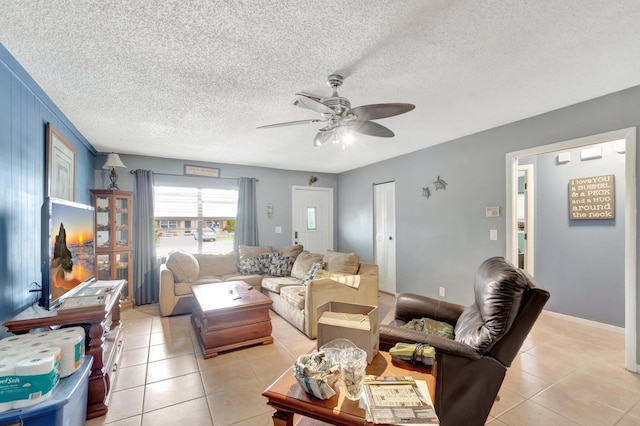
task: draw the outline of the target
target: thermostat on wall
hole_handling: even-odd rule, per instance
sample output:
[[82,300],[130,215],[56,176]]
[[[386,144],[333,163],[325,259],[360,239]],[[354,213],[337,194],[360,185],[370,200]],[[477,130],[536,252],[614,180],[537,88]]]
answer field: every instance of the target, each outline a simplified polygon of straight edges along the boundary
[[486,210],[486,217],[500,217],[500,207],[487,207]]

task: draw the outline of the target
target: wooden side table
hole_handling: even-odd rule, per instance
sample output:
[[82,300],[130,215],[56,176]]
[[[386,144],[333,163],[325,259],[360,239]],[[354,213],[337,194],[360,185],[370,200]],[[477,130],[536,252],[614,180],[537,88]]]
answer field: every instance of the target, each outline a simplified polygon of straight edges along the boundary
[[[310,395],[303,389],[299,385],[295,378],[291,367],[286,371],[261,394],[268,399],[267,403],[277,410],[273,415],[273,422],[275,426],[294,426],[294,413],[313,419],[335,425],[373,425],[365,420],[365,410],[360,408],[357,401],[352,401],[344,397],[344,392],[340,391],[330,399],[320,400]],[[407,363],[395,364],[388,352],[379,352],[373,359],[372,363],[368,365],[366,371],[368,375],[389,376],[411,376],[415,379],[426,381],[433,402],[435,399],[436,377],[437,365],[431,366],[414,365]],[[314,424],[314,422],[308,422],[304,424]]]

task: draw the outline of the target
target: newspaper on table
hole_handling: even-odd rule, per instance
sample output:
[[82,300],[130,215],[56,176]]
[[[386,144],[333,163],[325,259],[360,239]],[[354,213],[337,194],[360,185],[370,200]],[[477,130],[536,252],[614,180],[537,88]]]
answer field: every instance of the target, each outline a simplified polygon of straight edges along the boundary
[[379,424],[409,425],[414,426],[440,424],[437,416],[425,381],[415,380],[409,376],[366,376],[361,403],[366,412],[367,421]]

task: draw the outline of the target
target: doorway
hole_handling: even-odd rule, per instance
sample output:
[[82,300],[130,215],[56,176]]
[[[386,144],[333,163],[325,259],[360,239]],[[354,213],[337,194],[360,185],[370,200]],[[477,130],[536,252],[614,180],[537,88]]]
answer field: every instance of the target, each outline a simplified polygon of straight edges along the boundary
[[602,143],[606,141],[624,140],[625,149],[624,170],[625,181],[623,190],[625,199],[624,208],[624,320],[625,346],[625,368],[635,373],[640,369],[636,361],[637,349],[638,313],[637,307],[636,250],[637,219],[636,204],[636,129],[632,127],[568,141],[536,147],[506,154],[506,188],[507,192],[506,215],[506,256],[512,263],[517,264],[517,188],[518,166],[519,159]]
[[396,253],[395,230],[395,181],[379,184],[374,184],[374,252],[375,262],[378,266],[379,282],[379,290],[394,295],[396,294]]
[[535,183],[533,172],[534,168],[533,164],[520,164],[519,162],[518,167],[517,233],[518,237],[517,250],[518,267],[526,271],[533,276],[534,274],[534,241],[535,237],[534,226],[534,187]]
[[305,250],[314,253],[324,253],[329,249],[333,250],[333,237],[334,233],[333,214],[333,188],[294,186],[292,188],[292,227],[293,233],[292,238],[293,244],[302,244]]

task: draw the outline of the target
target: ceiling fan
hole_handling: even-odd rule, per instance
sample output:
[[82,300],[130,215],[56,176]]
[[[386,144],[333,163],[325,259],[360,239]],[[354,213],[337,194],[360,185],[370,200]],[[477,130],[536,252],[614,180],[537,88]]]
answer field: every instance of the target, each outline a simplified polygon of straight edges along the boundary
[[352,131],[376,137],[393,137],[394,133],[390,129],[370,120],[389,117],[405,113],[414,109],[415,105],[404,103],[390,103],[365,105],[352,108],[349,100],[338,95],[337,88],[341,86],[344,80],[342,76],[335,74],[328,76],[328,84],[333,90],[331,97],[324,97],[303,93],[296,93],[296,104],[320,113],[322,118],[286,122],[257,127],[259,129],[313,123],[327,123],[324,127],[320,128],[313,141],[313,145],[317,147],[331,140],[337,143],[341,141],[343,134]]

